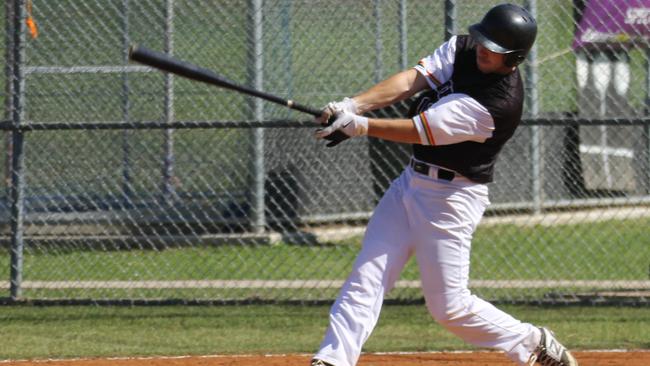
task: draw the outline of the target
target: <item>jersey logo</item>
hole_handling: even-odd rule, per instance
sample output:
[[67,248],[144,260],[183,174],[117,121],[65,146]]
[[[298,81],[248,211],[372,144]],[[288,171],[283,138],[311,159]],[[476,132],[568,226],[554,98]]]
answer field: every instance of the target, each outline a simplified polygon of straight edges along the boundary
[[417,114],[421,113],[428,109],[435,103],[445,96],[453,93],[453,83],[451,79],[446,82],[438,86],[435,90],[431,90],[424,95],[421,99],[417,100],[416,111]]
[[434,98],[435,100],[435,98],[428,95],[423,97],[418,101],[418,103],[416,107],[416,114],[419,114],[423,112],[429,108],[429,107],[435,103]]
[[438,86],[436,90],[438,98],[439,99],[452,93],[453,93],[453,83],[451,79],[446,82]]
[[411,102],[409,110],[409,116],[411,117],[421,113],[427,110],[434,104],[443,97],[448,95],[454,92],[453,84],[452,80],[448,80],[448,81],[444,83],[439,85],[435,90],[431,89],[427,91],[421,93]]

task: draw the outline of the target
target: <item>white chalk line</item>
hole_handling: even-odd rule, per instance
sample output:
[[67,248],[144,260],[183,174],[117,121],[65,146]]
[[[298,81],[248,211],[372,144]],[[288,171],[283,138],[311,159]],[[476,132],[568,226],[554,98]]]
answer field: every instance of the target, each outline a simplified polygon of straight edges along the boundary
[[[24,289],[252,289],[256,288],[269,289],[276,288],[289,289],[340,288],[343,284],[344,280],[312,280],[194,280],[160,281],[155,280],[147,281],[23,281],[20,287]],[[564,279],[562,280],[476,280],[470,281],[469,287],[476,288],[496,288],[519,289],[542,288],[598,288],[632,290],[650,290],[650,280],[574,280]],[[396,283],[396,288],[421,288],[420,280],[401,280]],[[0,285],[1,289],[7,289],[11,286],[9,281],[1,281]]]
[[[0,360],[0,364],[15,363],[28,363],[69,362],[80,362],[98,360],[116,361],[127,360],[167,360],[197,358],[205,359],[216,358],[255,358],[259,357],[276,358],[281,358],[293,356],[304,357],[310,357],[314,354],[304,353],[294,353],[290,354],[238,354],[192,355],[170,356],[144,356],[122,357],[96,357],[62,358],[32,359],[10,359]],[[448,351],[416,351],[410,352],[406,351],[392,352],[384,352],[362,353],[362,355],[385,355],[389,356],[394,355],[423,355],[454,354],[472,354],[495,353],[504,353],[500,351],[488,350],[452,350]],[[594,349],[575,350],[576,353],[627,353],[631,352],[638,353],[650,353],[650,350],[640,349]]]

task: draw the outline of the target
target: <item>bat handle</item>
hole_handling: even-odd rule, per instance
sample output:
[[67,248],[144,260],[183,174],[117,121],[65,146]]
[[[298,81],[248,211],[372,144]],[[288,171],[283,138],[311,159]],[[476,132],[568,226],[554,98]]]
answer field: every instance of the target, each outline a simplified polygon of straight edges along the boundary
[[315,117],[319,117],[322,115],[323,111],[319,109],[317,109],[304,105],[295,102],[295,101],[291,100],[287,100],[286,102],[286,106],[291,109],[292,109],[305,113],[309,114]]
[[[311,107],[299,104],[291,100],[287,100],[287,106],[292,109],[300,111],[311,115],[315,117],[319,117],[323,114],[323,110],[315,109]],[[328,126],[332,124],[337,117],[333,114],[328,118],[326,125]]]

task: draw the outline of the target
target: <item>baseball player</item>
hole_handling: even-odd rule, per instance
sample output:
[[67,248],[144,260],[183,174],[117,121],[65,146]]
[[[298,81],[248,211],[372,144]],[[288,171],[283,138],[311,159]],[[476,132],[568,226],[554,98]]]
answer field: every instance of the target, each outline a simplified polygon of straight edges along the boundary
[[[312,366],[352,366],[356,364],[362,348],[378,320],[384,296],[393,287],[409,257],[415,254],[421,275],[422,288],[428,310],[437,322],[467,342],[477,346],[498,348],[518,365],[577,366],[577,361],[550,331],[518,320],[472,294],[468,288],[471,238],[489,202],[487,183],[492,181],[495,160],[506,141],[510,139],[521,120],[523,101],[522,80],[517,66],[523,61],[533,44],[537,33],[536,21],[525,9],[509,3],[491,8],[480,22],[469,27],[469,35],[454,36],[411,69],[403,71],[353,97],[328,104],[320,119],[327,120],[333,113],[336,118],[332,124],[316,131],[316,137],[329,140],[328,146],[333,146],[350,137],[367,135],[388,140],[413,144],[411,161],[381,199],[368,225],[361,249],[352,270],[330,312],[329,326],[321,346],[311,362]],[[369,119],[359,114],[386,106],[426,90],[412,119]]]

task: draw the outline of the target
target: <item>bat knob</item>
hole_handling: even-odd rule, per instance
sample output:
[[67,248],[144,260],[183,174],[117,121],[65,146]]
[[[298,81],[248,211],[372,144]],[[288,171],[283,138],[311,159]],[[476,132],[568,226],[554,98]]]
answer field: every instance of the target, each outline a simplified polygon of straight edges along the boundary
[[134,52],[136,52],[138,48],[137,44],[131,44],[128,50],[128,58],[131,59]]

